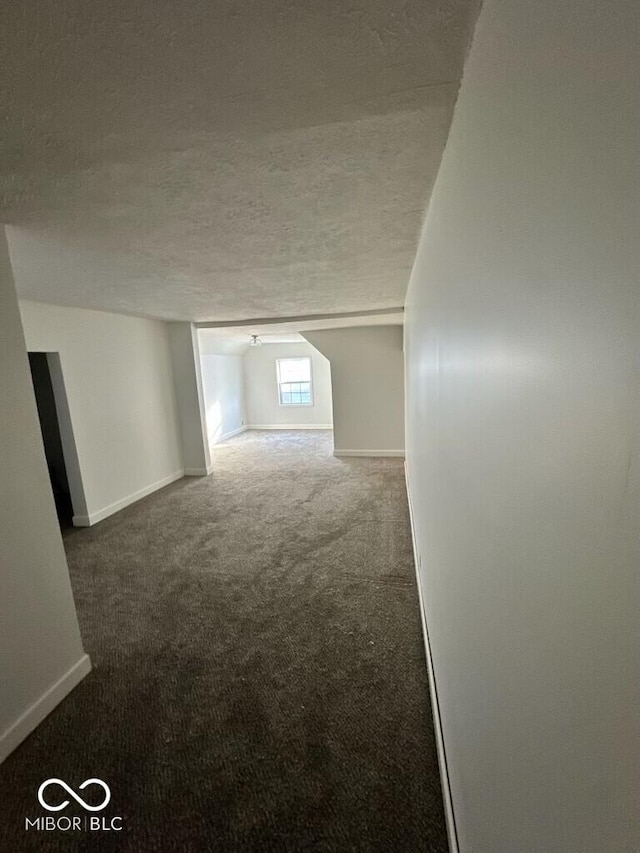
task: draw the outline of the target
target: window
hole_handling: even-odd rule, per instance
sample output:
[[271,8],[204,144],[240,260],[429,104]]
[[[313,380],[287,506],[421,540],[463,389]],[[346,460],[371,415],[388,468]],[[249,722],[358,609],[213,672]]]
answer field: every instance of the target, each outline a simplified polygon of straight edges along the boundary
[[284,406],[313,406],[312,385],[311,360],[308,356],[299,358],[283,359],[276,359],[279,405]]

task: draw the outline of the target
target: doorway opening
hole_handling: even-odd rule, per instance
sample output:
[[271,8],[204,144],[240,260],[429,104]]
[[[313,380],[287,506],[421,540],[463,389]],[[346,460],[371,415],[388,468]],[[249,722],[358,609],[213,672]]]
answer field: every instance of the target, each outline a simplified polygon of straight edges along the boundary
[[333,410],[331,372],[329,360],[299,333],[288,331],[281,333],[260,332],[250,333],[245,329],[199,329],[198,336],[204,407],[210,449],[244,431],[284,431],[290,433],[302,433],[297,437],[303,440],[303,431],[321,432],[333,441]]
[[76,451],[62,375],[59,353],[29,352],[28,356],[47,465],[59,523],[62,530],[72,527],[77,521],[77,517],[86,514],[84,494],[80,477]]

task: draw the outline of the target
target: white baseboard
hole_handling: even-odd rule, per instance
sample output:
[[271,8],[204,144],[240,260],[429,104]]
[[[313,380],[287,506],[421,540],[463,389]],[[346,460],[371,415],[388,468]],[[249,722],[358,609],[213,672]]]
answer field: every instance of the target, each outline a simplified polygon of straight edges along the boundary
[[414,559],[414,563],[419,599],[423,635],[429,678],[429,686],[441,781],[450,853],[459,853],[459,849],[451,789],[449,779],[444,741],[431,649],[426,618],[426,612],[420,574],[420,558],[418,552],[413,509],[407,467],[405,461],[405,480],[407,493]]
[[211,474],[214,469],[214,465],[209,466],[200,468],[184,468],[184,476],[207,476]]
[[405,454],[404,450],[343,450],[335,449],[333,455],[336,457],[396,457],[403,458]]
[[251,424],[246,428],[252,430],[332,430],[334,425],[330,424],[261,424]]
[[131,504],[147,496],[157,490],[179,479],[186,474],[186,471],[180,470],[144,488],[137,491],[110,505],[88,515],[73,515],[73,525],[77,527],[88,527],[104,519]]
[[84,654],[69,671],[56,682],[14,722],[0,737],[0,763],[20,744],[91,670],[91,663],[88,655]]
[[213,447],[218,444],[232,437],[242,433],[249,429],[248,425],[243,425],[238,428],[222,434],[216,438],[214,442],[212,442],[211,447]]

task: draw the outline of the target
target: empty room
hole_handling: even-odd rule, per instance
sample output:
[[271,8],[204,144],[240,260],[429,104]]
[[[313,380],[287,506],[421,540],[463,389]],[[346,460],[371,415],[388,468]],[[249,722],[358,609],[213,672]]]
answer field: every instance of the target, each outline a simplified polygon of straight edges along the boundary
[[316,2],[26,0],[3,6],[0,170],[0,850],[271,853],[633,853],[640,849],[638,808],[640,473],[638,424],[640,87],[638,10],[632,0],[388,0]]

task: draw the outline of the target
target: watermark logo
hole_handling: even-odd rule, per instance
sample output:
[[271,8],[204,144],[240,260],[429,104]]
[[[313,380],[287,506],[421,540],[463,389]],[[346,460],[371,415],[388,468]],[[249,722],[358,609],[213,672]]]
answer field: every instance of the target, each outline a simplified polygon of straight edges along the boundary
[[[109,785],[99,778],[88,778],[78,786],[78,790],[83,792],[92,786],[100,789],[102,800],[99,804],[93,805],[85,800],[62,779],[52,776],[40,785],[37,792],[37,798],[41,806],[49,812],[61,812],[71,804],[71,798],[87,812],[96,812],[103,811],[111,800],[111,791]],[[79,831],[89,832],[100,831],[121,831],[123,819],[121,816],[106,817],[93,814],[81,816],[54,816],[50,814],[25,819],[25,830],[70,832]]]
[[94,806],[87,803],[70,788],[63,780],[56,778],[50,778],[41,784],[38,790],[38,799],[41,805],[46,809],[53,812],[61,811],[69,805],[70,800],[64,800],[60,805],[52,805],[44,799],[44,793],[47,788],[52,785],[57,785],[66,791],[71,796],[86,810],[94,812],[100,811],[106,807],[110,800],[111,794],[109,786],[103,781],[97,778],[91,778],[84,781],[78,788],[82,791],[90,785],[98,785],[104,790],[104,800],[100,805]]

